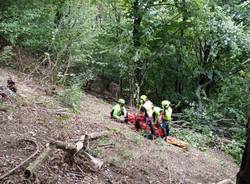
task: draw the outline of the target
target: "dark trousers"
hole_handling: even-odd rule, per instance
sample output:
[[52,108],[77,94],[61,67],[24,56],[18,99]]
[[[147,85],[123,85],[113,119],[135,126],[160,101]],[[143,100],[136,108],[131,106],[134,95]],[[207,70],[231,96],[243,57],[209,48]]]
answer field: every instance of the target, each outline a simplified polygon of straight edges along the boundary
[[150,128],[151,134],[154,135],[155,133],[153,128],[152,119],[153,118],[146,117],[146,123]]
[[162,125],[161,123],[161,128],[162,128],[165,134],[165,136],[169,136],[169,121],[163,120]]

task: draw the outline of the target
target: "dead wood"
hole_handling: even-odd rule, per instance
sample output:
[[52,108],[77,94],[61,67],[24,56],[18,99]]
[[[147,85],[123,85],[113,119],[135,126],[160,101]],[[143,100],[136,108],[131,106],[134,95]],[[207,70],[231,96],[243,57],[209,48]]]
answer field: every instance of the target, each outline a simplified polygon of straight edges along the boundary
[[179,120],[177,121],[171,121],[171,123],[176,124],[183,124],[184,126],[188,125],[192,125],[190,124],[192,123],[184,120]]
[[32,140],[25,140],[23,141],[28,141],[34,143],[36,146],[36,151],[25,160],[23,161],[18,165],[17,166],[6,173],[4,175],[0,176],[0,181],[4,178],[10,175],[11,174],[23,165],[37,154],[39,150],[39,148],[36,142]]
[[88,134],[89,138],[89,140],[99,139],[98,138],[109,136],[108,135],[110,134],[109,131],[103,131],[101,132],[95,132]]
[[89,159],[95,168],[100,169],[104,163],[101,159],[96,158],[92,156],[88,153],[85,151],[80,152],[82,153],[82,155]]
[[45,149],[43,151],[37,158],[36,160],[31,163],[30,164],[26,169],[24,173],[25,178],[27,178],[31,177],[40,166],[48,157],[51,150],[52,150],[50,146],[48,144]]
[[74,138],[70,140],[75,142],[80,141],[81,141],[85,135],[86,137],[87,135],[87,139],[84,141],[89,141],[104,137],[106,137],[110,135],[110,132],[108,131],[104,131],[100,132],[95,132],[87,134],[84,135],[79,138]]
[[90,155],[90,154],[86,152],[86,148],[88,148],[89,141],[89,137],[96,138],[101,137],[107,134],[103,132],[104,133],[100,134],[102,136],[97,136],[98,133],[93,133],[89,135],[86,134],[80,137],[80,139],[75,144],[71,143],[68,143],[60,141],[55,141],[51,142],[51,145],[55,146],[58,149],[62,149],[67,151],[68,152],[68,156],[72,157],[77,154],[77,153],[81,151],[81,155],[82,154],[92,162],[95,168],[101,168],[103,164],[103,161]]
[[0,108],[0,112],[7,112],[7,109]]
[[52,146],[55,146],[55,148],[60,149],[62,149],[68,151],[77,151],[77,147],[76,144],[70,143],[59,141],[54,141],[50,142],[51,147]]
[[81,151],[81,154],[85,156],[93,164],[95,168],[101,168],[103,164],[103,161],[99,159],[92,156],[88,153],[86,151],[89,147],[89,140],[92,139],[96,139],[105,136],[107,136],[109,132],[108,131],[104,131],[99,133],[95,132],[90,134],[85,134],[79,138],[77,142],[75,143],[67,143],[67,142],[51,140],[42,153],[38,156],[36,160],[31,163],[30,164],[26,169],[24,174],[26,178],[28,178],[32,176],[44,161],[48,158],[49,154],[54,148],[59,149],[61,149],[67,152],[67,156],[72,160],[74,160],[74,156],[79,152]]
[[109,143],[105,144],[99,144],[98,147],[109,148],[110,147],[114,147],[115,144],[113,143]]

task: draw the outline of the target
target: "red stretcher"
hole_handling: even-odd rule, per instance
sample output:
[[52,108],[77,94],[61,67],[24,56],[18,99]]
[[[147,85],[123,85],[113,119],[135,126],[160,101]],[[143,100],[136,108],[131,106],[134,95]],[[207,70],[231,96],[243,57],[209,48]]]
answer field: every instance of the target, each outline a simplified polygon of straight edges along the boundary
[[[145,132],[150,133],[151,133],[151,131],[149,125],[145,122],[145,118],[144,117],[139,115],[138,117],[136,113],[128,113],[127,119],[127,123],[131,124],[136,125],[136,121],[140,122],[139,123],[139,127],[145,131]],[[188,144],[176,138],[171,136],[167,136],[166,142],[167,142],[173,145],[180,147],[184,149],[186,149],[188,148]],[[161,137],[161,138],[165,137],[164,131],[162,129],[159,125],[155,124],[153,126],[154,131],[154,135],[157,137]]]

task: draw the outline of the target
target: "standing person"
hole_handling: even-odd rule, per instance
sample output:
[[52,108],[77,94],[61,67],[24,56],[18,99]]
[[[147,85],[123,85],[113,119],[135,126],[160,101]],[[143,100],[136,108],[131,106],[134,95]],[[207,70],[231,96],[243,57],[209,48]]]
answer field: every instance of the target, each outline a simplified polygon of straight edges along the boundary
[[125,106],[125,100],[123,99],[119,99],[118,102],[118,104],[117,104],[112,108],[111,113],[111,118],[113,118],[121,121],[122,122],[126,119],[127,113]]
[[[142,95],[140,98],[140,115],[143,116],[145,121],[150,128],[151,134],[154,135],[154,130],[152,125],[153,119],[153,103],[149,100],[148,99],[146,95]],[[136,124],[136,128],[140,128],[139,121],[137,120]]]
[[172,112],[172,108],[170,106],[170,102],[167,100],[163,100],[161,103],[163,109],[162,116],[163,121],[161,127],[162,128],[164,132],[166,137],[165,137],[166,139],[168,135],[169,137],[169,122],[173,119],[171,118]]

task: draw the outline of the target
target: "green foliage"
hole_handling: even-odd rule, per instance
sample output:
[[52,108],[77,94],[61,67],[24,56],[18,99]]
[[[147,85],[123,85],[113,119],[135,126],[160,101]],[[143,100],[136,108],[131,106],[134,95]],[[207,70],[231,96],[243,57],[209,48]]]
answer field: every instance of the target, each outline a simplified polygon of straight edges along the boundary
[[[243,125],[246,121],[246,116],[250,109],[250,102],[250,95],[249,97],[250,89],[249,87],[250,83],[250,76],[237,76],[237,75],[225,79],[221,88],[217,99],[218,106],[217,108],[221,110],[222,108],[223,110],[223,115],[235,119]],[[225,109],[223,104],[227,104],[227,106]],[[242,75],[247,75],[243,73],[242,73]]]
[[22,4],[15,3],[7,5],[6,9],[0,13],[0,34],[13,45],[17,45],[25,47],[32,49],[40,49],[45,47],[52,38],[53,22],[53,18],[52,14],[53,8],[52,8],[45,4],[36,2],[34,0],[34,4],[30,4],[26,3]]
[[63,103],[65,105],[70,108],[75,112],[79,112],[81,107],[82,96],[82,92],[80,87],[78,85],[74,85],[70,87],[64,90],[65,91],[61,94],[60,95],[60,99]]
[[0,54],[0,65],[8,65],[8,61],[10,61],[15,55],[11,46],[6,46]]
[[232,140],[232,142],[228,144],[224,144],[220,145],[221,150],[222,150],[233,157],[238,165],[239,163],[240,165],[242,156],[243,151],[242,148],[242,144],[239,142],[235,140]]
[[186,130],[174,129],[175,128],[171,129],[172,134],[176,136],[178,138],[186,142],[187,142],[194,147],[202,151],[205,151],[207,148],[207,146],[206,146],[210,141],[209,137],[208,137],[205,135],[198,133],[196,133],[191,130]]
[[[153,1],[141,0],[136,10],[134,1],[120,0],[98,1],[70,0],[51,1],[39,0],[24,1],[8,0],[1,2],[0,13],[0,36],[6,40],[8,45],[0,54],[0,64],[7,65],[13,54],[12,48],[19,47],[29,51],[37,58],[44,55],[44,52],[49,53],[53,68],[52,76],[56,76],[61,83],[72,86],[63,93],[60,98],[63,103],[76,111],[80,110],[81,94],[80,89],[77,84],[84,84],[100,76],[116,81],[122,82],[122,89],[132,97],[135,92],[135,82],[139,83],[141,93],[145,93],[156,105],[163,99],[169,99],[173,105],[182,104],[194,104],[192,107],[185,109],[188,105],[176,109],[186,115],[185,120],[191,122],[190,128],[200,132],[202,136],[196,134],[192,135],[185,131],[175,132],[180,136],[198,148],[204,149],[202,145],[207,143],[212,134],[227,135],[238,143],[243,136],[243,131],[235,131],[243,126],[250,108],[249,90],[250,82],[249,66],[250,50],[250,18],[249,3],[236,0],[232,1],[213,0],[209,1],[198,0],[192,1],[170,1],[166,4],[159,1]],[[201,90],[201,96],[202,110],[197,107],[198,98],[195,93],[198,86],[206,83],[211,82]],[[220,125],[220,119],[230,119],[230,124]],[[133,142],[137,144],[137,138]]]

